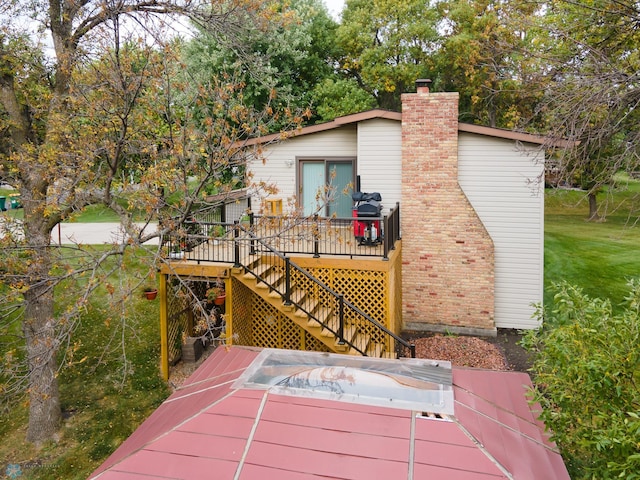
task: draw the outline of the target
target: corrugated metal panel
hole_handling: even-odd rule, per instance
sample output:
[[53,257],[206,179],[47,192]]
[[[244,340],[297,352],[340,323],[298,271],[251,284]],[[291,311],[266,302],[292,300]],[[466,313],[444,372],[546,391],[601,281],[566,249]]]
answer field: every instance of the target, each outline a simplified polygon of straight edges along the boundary
[[454,369],[454,384],[456,400],[456,418],[470,434],[474,436],[493,457],[517,479],[522,480],[557,479],[569,479],[566,469],[558,464],[559,456],[554,445],[550,443],[533,412],[540,407],[531,407],[522,401],[532,383],[525,373],[484,371],[469,369]]
[[[250,363],[257,356],[258,352],[254,350],[232,349],[228,351],[220,347],[215,362],[205,362],[185,383],[183,387],[175,392],[112,454],[94,474],[120,462],[134,452],[138,451],[151,442],[173,430],[188,420],[200,414],[205,408],[215,404],[230,394],[230,385]],[[136,472],[135,461],[129,458],[128,462],[134,461],[131,472]]]
[[544,194],[542,186],[538,181],[543,172],[542,153],[535,147],[517,145],[510,141],[461,133],[459,137],[459,183],[494,241],[495,251],[495,325],[500,328],[535,328],[539,325],[531,317],[534,312],[532,303],[542,302],[543,276],[544,228],[543,206]]

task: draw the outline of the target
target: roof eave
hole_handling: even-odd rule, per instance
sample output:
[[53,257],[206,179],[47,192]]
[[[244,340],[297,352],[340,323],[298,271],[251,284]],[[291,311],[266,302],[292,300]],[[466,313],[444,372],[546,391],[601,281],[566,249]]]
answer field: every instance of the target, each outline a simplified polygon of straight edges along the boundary
[[569,141],[564,139],[554,139],[548,136],[538,135],[522,132],[478,125],[465,123],[459,123],[458,128],[459,132],[471,133],[498,138],[552,147],[565,148],[573,144]]
[[[402,122],[402,113],[379,109],[374,109],[368,111],[342,116],[328,122],[299,128],[294,130],[287,131],[250,139],[245,142],[247,146],[267,144],[277,141],[326,131],[369,120],[378,119],[385,119]],[[546,136],[497,128],[465,123],[458,123],[458,132],[470,133],[550,147],[567,148],[574,143],[564,139],[556,139]]]
[[291,131],[273,134],[254,138],[247,141],[245,145],[252,145],[265,144],[280,140],[326,131],[342,127],[351,124],[356,124],[363,121],[375,119],[385,119],[401,121],[402,117],[401,113],[380,109],[376,109],[339,117],[331,121],[323,123],[299,128]]

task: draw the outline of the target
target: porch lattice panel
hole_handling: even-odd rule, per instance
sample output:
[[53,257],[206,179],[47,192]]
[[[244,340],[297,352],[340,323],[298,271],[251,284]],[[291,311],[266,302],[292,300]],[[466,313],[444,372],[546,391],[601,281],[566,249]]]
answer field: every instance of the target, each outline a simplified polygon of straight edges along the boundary
[[251,320],[253,336],[253,346],[269,348],[294,349],[301,349],[302,343],[301,333],[299,327],[275,308],[257,296],[254,296],[253,309]]
[[252,312],[253,294],[251,290],[236,279],[232,279],[232,286],[233,306],[232,323],[226,327],[231,329],[232,338],[231,343],[240,345],[253,346],[252,323]]
[[323,343],[299,327],[285,315],[280,312],[257,295],[253,294],[251,290],[240,282],[233,279],[234,310],[232,328],[233,344],[270,348],[274,348],[328,352],[330,351]]
[[304,350],[308,351],[323,352],[332,352],[326,345],[309,333],[305,331],[304,334],[304,338],[305,342],[304,346]]
[[168,293],[167,298],[168,338],[168,358],[169,364],[174,364],[181,358],[182,350],[182,338],[183,332],[190,332],[193,328],[193,314],[186,296],[178,294],[179,288],[179,281],[174,277],[169,276],[167,282]]
[[[310,272],[334,290],[334,291],[342,293],[346,299],[359,308],[365,313],[386,327],[391,328],[387,316],[388,307],[385,293],[387,288],[387,276],[385,272],[350,269],[315,269]],[[380,330],[365,322],[348,310],[345,310],[345,326],[355,325],[359,332],[370,336],[373,342],[381,343],[389,339]],[[391,345],[386,345],[388,350]]]

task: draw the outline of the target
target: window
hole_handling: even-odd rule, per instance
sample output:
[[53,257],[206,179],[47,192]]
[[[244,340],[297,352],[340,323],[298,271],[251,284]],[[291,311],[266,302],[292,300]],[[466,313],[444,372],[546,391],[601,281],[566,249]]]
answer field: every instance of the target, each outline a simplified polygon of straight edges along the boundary
[[305,159],[300,161],[299,193],[300,205],[305,216],[310,216],[317,212],[321,216],[335,216],[341,218],[347,218],[352,216],[352,202],[351,195],[353,191],[354,179],[354,161],[350,159]]

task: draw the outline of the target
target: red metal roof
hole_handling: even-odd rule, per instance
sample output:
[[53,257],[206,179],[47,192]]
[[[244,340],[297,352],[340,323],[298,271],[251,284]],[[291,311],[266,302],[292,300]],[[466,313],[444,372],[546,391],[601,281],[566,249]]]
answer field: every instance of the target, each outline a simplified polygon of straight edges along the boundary
[[531,383],[527,374],[453,368],[455,415],[447,420],[424,418],[413,411],[306,397],[277,395],[265,390],[231,389],[232,384],[254,360],[261,350],[244,347],[219,347],[201,367],[134,432],[90,477],[102,480],[165,479],[315,479],[319,477],[341,479],[421,479],[432,478],[452,480],[543,479],[570,479],[561,458],[545,435],[544,429],[527,403],[525,392]]

